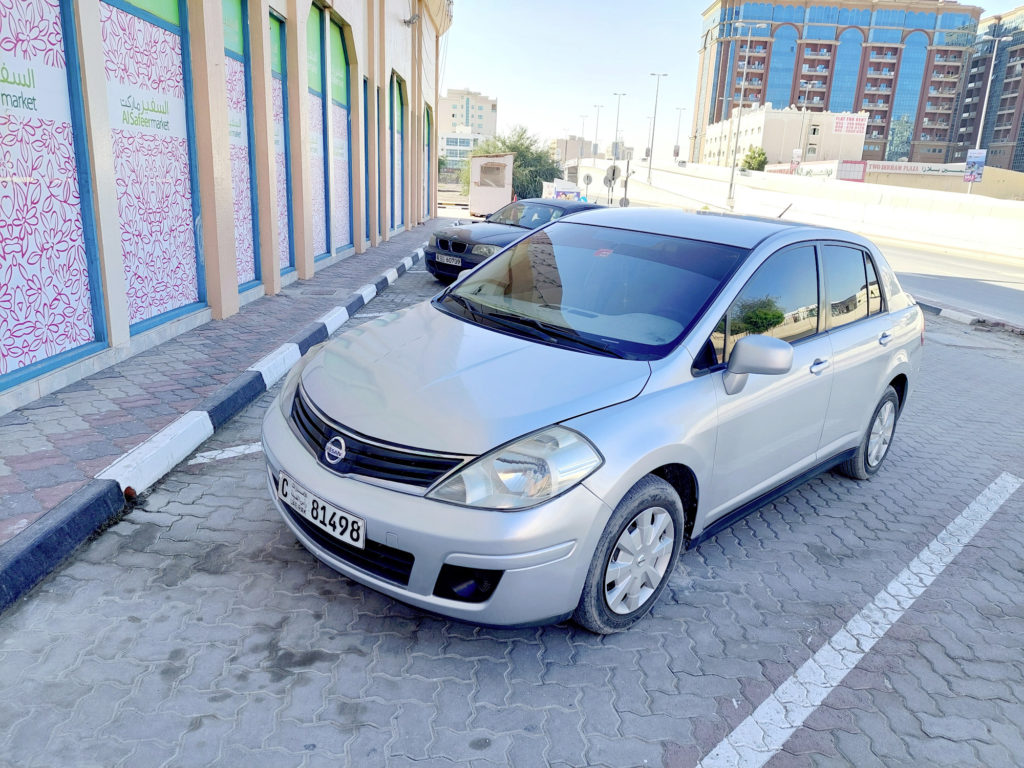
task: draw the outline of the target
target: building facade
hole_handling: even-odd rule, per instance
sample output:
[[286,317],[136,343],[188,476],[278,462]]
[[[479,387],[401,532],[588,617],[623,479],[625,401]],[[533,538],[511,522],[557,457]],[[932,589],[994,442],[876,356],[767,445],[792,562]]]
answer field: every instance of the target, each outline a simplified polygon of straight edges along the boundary
[[442,134],[454,133],[461,127],[468,129],[469,133],[475,133],[487,137],[495,136],[497,129],[497,100],[489,98],[478,92],[465,89],[457,90],[449,90],[439,99],[438,110],[440,130]]
[[759,147],[765,150],[768,164],[789,163],[794,160],[814,161],[861,160],[865,134],[868,123],[867,114],[817,112],[810,109],[789,107],[781,110],[776,110],[770,104],[756,108],[734,109],[728,118],[709,126],[699,163],[731,167],[735,150],[737,163],[741,163],[750,147]]
[[392,232],[421,222],[435,211],[437,70],[439,39],[452,23],[452,0],[28,0],[0,5],[0,405],[10,409],[203,322],[232,315],[240,305],[388,238]]
[[[983,19],[979,25],[979,37],[971,58],[964,89],[957,107],[958,128],[950,159],[954,162],[966,161],[967,150],[976,148],[981,130],[981,148],[987,149],[986,165],[1024,172],[1024,5],[1008,13]],[[987,108],[981,109],[987,92]]]
[[715,0],[703,15],[703,27],[699,44],[698,84],[690,146],[690,160],[701,157],[708,126],[727,117],[736,105],[753,106],[770,102],[778,107],[794,104],[818,111],[846,112],[866,111],[869,122],[863,148],[864,160],[944,160],[953,146],[953,113],[966,70],[965,59],[977,31],[981,8],[940,0],[823,0],[791,4],[737,0]]

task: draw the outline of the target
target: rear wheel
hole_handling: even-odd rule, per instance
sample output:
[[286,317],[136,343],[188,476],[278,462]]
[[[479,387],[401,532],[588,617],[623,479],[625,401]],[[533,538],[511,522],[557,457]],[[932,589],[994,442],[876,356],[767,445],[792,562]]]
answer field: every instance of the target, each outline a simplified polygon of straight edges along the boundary
[[855,455],[839,466],[840,471],[852,478],[860,480],[867,480],[879,470],[890,448],[899,414],[899,401],[895,390],[888,386],[873,414],[867,430]]
[[626,629],[647,614],[664,589],[679,557],[684,529],[683,505],[676,491],[667,481],[649,474],[635,485],[619,503],[608,522],[597,545],[579,603],[574,614],[575,621],[586,629],[599,634],[608,634]]

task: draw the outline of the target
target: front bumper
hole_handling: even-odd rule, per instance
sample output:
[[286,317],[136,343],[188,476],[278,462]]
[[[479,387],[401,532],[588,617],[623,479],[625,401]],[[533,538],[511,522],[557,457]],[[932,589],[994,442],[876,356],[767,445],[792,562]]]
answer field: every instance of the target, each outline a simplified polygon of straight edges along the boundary
[[[444,279],[454,280],[462,271],[476,267],[483,259],[477,256],[473,256],[469,253],[457,254],[440,251],[435,247],[427,245],[424,249],[426,269],[434,276]],[[441,263],[437,259],[437,254],[460,259],[462,265],[453,265]]]
[[[262,440],[268,467],[268,488],[283,519],[301,543],[323,563],[358,582],[414,606],[443,615],[480,624],[510,626],[544,624],[567,617],[577,606],[591,557],[611,510],[583,485],[541,506],[516,512],[496,512],[459,507],[334,474],[323,467],[295,435],[275,400],[264,417]],[[366,520],[367,549],[354,551],[310,530],[277,496],[276,483],[282,470],[317,497]],[[433,595],[443,564],[503,572],[496,589],[486,602],[472,603]],[[404,586],[400,579],[386,578],[390,561],[405,563],[412,560]],[[373,558],[384,558],[388,563],[376,563]]]

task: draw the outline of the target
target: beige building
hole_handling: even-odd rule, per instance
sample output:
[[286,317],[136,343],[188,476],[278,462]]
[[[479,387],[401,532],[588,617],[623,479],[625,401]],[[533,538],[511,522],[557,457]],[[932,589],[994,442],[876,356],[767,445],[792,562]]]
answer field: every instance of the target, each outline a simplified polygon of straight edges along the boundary
[[440,98],[438,104],[439,128],[442,136],[456,132],[461,128],[468,129],[469,133],[492,138],[497,132],[497,100],[489,98],[480,93],[466,89],[453,90],[449,89],[444,96]]
[[708,126],[699,162],[710,165],[731,166],[738,137],[737,163],[741,162],[751,146],[765,149],[768,164],[785,163],[798,159],[809,161],[844,160],[860,160],[869,122],[865,113],[842,113],[820,112],[793,107],[775,111],[769,104],[758,108],[737,110],[727,119]]
[[0,210],[7,226],[0,227],[0,252],[9,257],[0,295],[0,412],[31,400],[205,322],[230,316],[243,304],[373,246],[435,215],[439,47],[453,19],[451,0],[58,0],[51,2],[0,3],[0,125],[14,168],[0,168]]

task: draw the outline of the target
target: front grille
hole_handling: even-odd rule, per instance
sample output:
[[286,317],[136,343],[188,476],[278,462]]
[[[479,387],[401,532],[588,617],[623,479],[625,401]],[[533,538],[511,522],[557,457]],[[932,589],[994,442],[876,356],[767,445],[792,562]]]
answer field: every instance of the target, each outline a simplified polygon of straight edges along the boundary
[[467,251],[468,245],[464,243],[447,239],[443,239],[439,238],[437,241],[437,246],[442,250],[458,254],[463,254]]
[[365,549],[360,550],[340,543],[328,534],[286,505],[285,507],[292,521],[310,538],[318,545],[336,557],[357,568],[401,586],[407,586],[414,562],[414,554],[384,545],[369,539],[365,539]]
[[[351,474],[426,488],[464,461],[465,457],[419,451],[377,442],[327,420],[311,405],[300,386],[293,401],[291,412],[292,421],[298,433],[322,466],[338,474],[346,475]],[[345,443],[345,456],[334,464],[327,462],[323,449],[333,437],[340,437]]]

